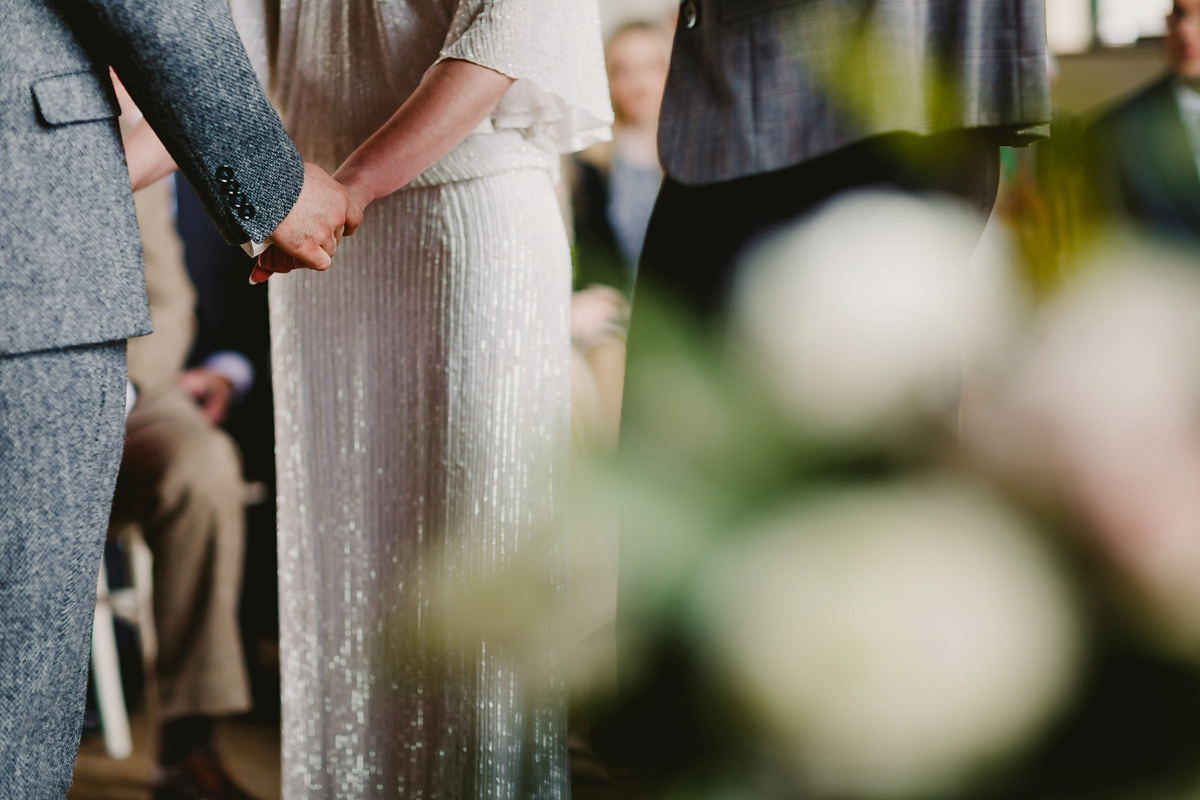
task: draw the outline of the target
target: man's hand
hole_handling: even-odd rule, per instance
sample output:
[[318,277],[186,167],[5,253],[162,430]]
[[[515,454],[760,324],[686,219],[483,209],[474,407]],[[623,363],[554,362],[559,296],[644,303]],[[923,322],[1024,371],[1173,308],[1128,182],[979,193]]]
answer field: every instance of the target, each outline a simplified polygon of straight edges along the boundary
[[264,265],[262,261],[253,274],[263,280],[272,272],[285,272],[301,267],[322,271],[330,266],[334,252],[343,235],[350,235],[362,221],[362,211],[342,186],[319,167],[313,164],[306,164],[304,182],[297,203],[268,239],[281,252]]
[[201,408],[203,412],[214,425],[221,425],[226,419],[233,400],[234,387],[229,378],[211,369],[204,367],[199,367],[183,372],[180,377],[180,382],[185,391],[189,393]]

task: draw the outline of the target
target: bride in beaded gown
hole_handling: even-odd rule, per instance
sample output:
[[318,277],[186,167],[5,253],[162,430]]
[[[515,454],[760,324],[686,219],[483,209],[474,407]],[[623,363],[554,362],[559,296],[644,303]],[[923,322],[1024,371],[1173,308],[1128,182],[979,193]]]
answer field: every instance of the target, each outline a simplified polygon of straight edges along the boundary
[[[555,799],[568,797],[565,695],[560,677],[527,674],[482,644],[448,657],[394,631],[403,606],[431,626],[444,597],[511,560],[558,503],[567,441],[570,265],[568,244],[554,189],[559,155],[607,138],[610,119],[596,0],[232,0],[232,10],[254,60],[303,156],[334,173],[367,209],[360,231],[342,242],[327,274],[302,270],[270,279],[270,297],[278,456],[284,798]],[[459,565],[451,583],[432,579],[439,558]],[[551,589],[565,599],[564,577]]]

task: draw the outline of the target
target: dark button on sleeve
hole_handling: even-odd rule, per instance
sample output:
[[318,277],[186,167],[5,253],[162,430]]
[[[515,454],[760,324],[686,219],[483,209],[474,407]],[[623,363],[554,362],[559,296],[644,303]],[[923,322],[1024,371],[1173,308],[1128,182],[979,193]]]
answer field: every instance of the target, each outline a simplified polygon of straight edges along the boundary
[[216,171],[215,176],[217,181],[222,184],[228,184],[234,179],[234,172],[232,168],[228,166],[221,166]]
[[238,215],[241,220],[249,220],[255,218],[256,210],[254,206],[250,204],[246,204],[238,210]]
[[699,22],[700,12],[698,0],[686,0],[681,10],[681,16],[684,26],[688,29],[694,29]]

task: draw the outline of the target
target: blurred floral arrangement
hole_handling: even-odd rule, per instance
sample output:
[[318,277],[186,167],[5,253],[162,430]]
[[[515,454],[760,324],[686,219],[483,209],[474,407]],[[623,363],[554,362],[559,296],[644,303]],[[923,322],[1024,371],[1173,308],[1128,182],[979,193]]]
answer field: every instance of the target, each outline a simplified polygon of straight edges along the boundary
[[620,736],[645,735],[643,754],[670,753],[663,741],[686,740],[669,797],[935,798],[1200,797],[1200,353],[1200,275],[1185,257],[1130,240],[1094,239],[1049,281],[1045,265],[1021,257],[1020,239],[996,224],[983,233],[970,214],[946,202],[871,193],[836,201],[804,225],[777,235],[748,258],[727,326],[716,334],[698,330],[666,311],[648,315],[654,328],[634,331],[621,452],[606,490],[622,500],[622,684],[632,687],[635,724]]
[[[726,323],[707,329],[645,293],[631,340],[620,449],[598,463],[578,465],[571,522],[620,513],[620,559],[617,672],[603,646],[577,652],[572,678],[602,750],[656,777],[638,796],[687,799],[816,800],[1195,800],[1200,797],[1200,274],[1193,259],[1128,237],[1074,233],[1070,249],[994,219],[988,228],[953,203],[891,194],[863,194],[835,201],[799,227],[781,232],[749,254]],[[529,591],[562,565],[549,549],[532,548],[494,583],[465,594],[465,605],[447,615],[472,637],[492,637],[519,653],[544,653],[566,635],[550,594]],[[612,569],[603,559],[574,558],[572,582],[603,591]]]

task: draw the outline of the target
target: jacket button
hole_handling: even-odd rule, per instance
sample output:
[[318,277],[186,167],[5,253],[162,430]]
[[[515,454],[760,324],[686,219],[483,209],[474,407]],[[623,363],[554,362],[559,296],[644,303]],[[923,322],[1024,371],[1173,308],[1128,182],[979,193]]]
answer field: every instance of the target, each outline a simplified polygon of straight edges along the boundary
[[253,205],[248,204],[239,208],[238,215],[241,220],[249,220],[255,218],[256,210]]
[[216,171],[215,176],[217,181],[222,184],[227,184],[234,179],[234,172],[232,168],[228,166],[221,166]]
[[223,185],[222,191],[227,195],[232,196],[237,194],[240,190],[240,183],[236,180],[231,180]]
[[231,197],[230,202],[233,208],[238,209],[248,206],[249,203],[248,198],[244,193],[236,193]]
[[698,25],[700,14],[700,10],[697,0],[685,0],[681,10],[681,19],[686,29],[693,29]]

